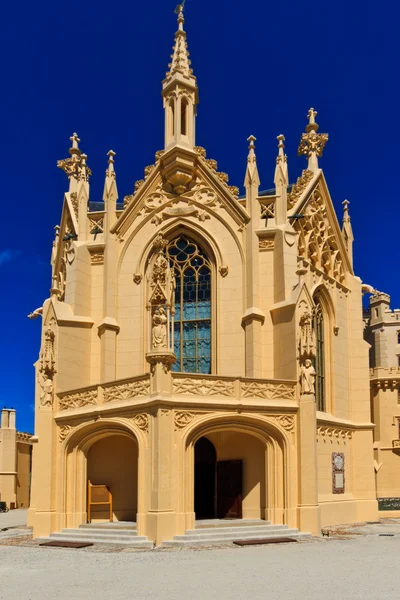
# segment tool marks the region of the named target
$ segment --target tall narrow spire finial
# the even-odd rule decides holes
[[[344,223],[348,223],[351,221],[349,211],[349,206],[350,202],[346,199],[347,200],[344,200],[342,204],[343,206],[343,218],[342,222]]]
[[[183,31],[184,18],[184,14],[183,13],[186,0],[182,0],[184,1],[176,7],[175,12],[178,16],[178,29],[179,31]]]
[[[253,185],[259,185],[259,180],[256,159],[255,149],[255,145],[256,137],[251,135],[246,139],[249,143],[248,150],[247,166],[244,185],[247,187]]]
[[[306,155],[308,159],[308,169],[315,172],[318,168],[318,157],[322,157],[323,150],[328,139],[328,134],[323,134],[317,133],[319,126],[315,120],[317,113],[314,108],[310,108],[307,115],[309,122],[306,127],[306,133],[303,133],[298,150],[298,156]]]
[[[114,168],[114,156],[117,154],[112,150],[111,150],[107,153],[108,159],[108,167],[106,171],[106,176],[115,178],[116,174]]]
[[[276,161],[277,164],[282,163],[286,163],[287,161],[287,157],[284,152],[285,144],[284,146],[285,139],[284,135],[280,134],[277,138],[278,142],[278,155]]]
[[[175,35],[175,43],[173,49],[173,54],[171,55],[172,61],[169,65],[169,71],[167,74],[167,81],[176,73],[181,73],[186,78],[191,78],[195,80],[193,76],[192,70],[190,67],[191,62],[189,59],[189,53],[187,48],[186,33],[183,28],[184,20],[184,16],[183,12],[184,8],[184,2],[176,7],[175,12],[178,16],[178,29]]]

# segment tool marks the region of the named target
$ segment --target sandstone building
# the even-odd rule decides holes
[[[52,284],[50,296],[32,316],[42,315],[42,339],[37,371],[33,488],[29,520],[36,537],[87,523],[87,484],[108,485],[112,493],[114,520],[137,521],[138,532],[158,544],[195,526],[195,519],[226,518],[265,519],[319,535],[321,525],[377,519],[372,426],[370,413],[368,347],[363,337],[361,280],[353,273],[352,253],[353,236],[346,202],[342,229],[338,223],[319,159],[329,136],[321,134],[312,108],[298,150],[308,163],[294,185],[290,185],[283,135],[279,135],[273,190],[261,191],[254,139],[250,135],[243,198],[195,139],[198,89],[188,56],[184,17],[180,11],[171,64],[162,85],[165,120],[165,144],[130,195],[119,201],[113,151],[109,151],[102,203],[89,197],[90,168],[74,133],[68,158],[58,162],[70,181],[52,251]],[[92,518],[108,518],[107,512],[97,506]]]
[[[3,408],[0,413],[0,501],[5,502],[8,508],[27,508],[29,503],[31,476],[31,466],[32,446],[31,435],[27,433],[17,431],[16,426],[16,410]]]
[[[371,407],[373,421],[375,425],[374,434],[374,449],[377,493],[380,516],[400,517],[400,309],[390,311],[390,295],[374,290],[370,298],[369,309],[364,311],[365,331],[365,338],[370,345]]]

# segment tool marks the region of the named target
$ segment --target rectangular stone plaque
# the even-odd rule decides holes
[[[345,465],[345,458],[343,453],[333,452],[332,455],[332,494],[343,494],[345,490],[345,475],[344,471]]]

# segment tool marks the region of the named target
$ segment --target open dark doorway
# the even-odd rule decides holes
[[[195,445],[195,472],[194,501],[194,507],[196,519],[212,519],[216,517],[216,451],[214,445],[205,437],[201,437]]]

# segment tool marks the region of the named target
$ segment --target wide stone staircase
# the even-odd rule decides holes
[[[150,549],[154,547],[153,542],[149,541],[147,537],[137,535],[136,523],[132,522],[116,522],[114,523],[93,523],[82,525],[78,528],[64,529],[60,532],[50,534],[49,538],[39,538],[38,541],[42,542],[59,541],[80,542],[102,544],[117,545],[132,548],[139,548]]]
[[[161,547],[198,546],[206,546],[216,544],[223,544],[239,540],[255,540],[279,538],[290,538],[298,540],[310,539],[312,537],[310,533],[301,533],[296,529],[289,528],[288,525],[273,525],[270,521],[245,519],[243,520],[218,520],[196,521],[195,529],[191,530],[186,530],[184,535],[180,535],[174,536],[173,540],[163,542]]]

